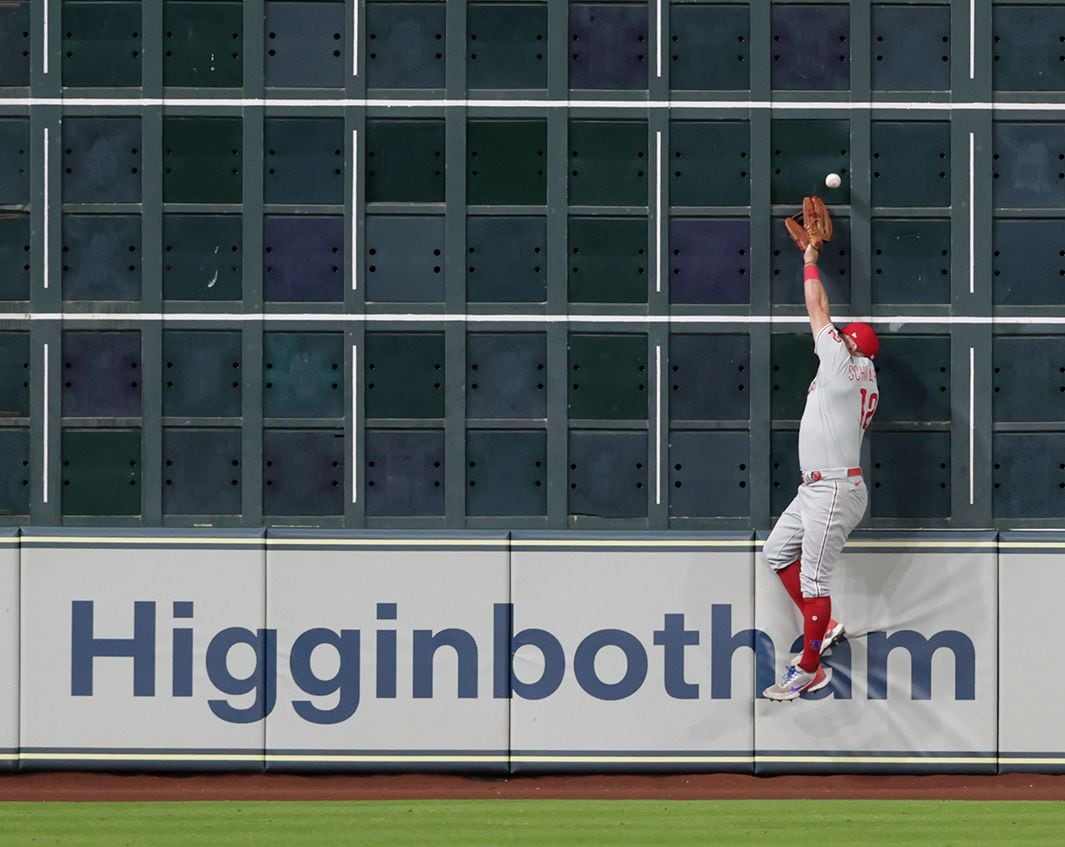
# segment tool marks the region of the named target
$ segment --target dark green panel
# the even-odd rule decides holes
[[[669,466],[668,487],[670,517],[741,517],[750,514],[749,494],[750,490],[750,433],[744,432],[682,430],[670,432],[668,460]]]
[[[745,90],[750,88],[750,10],[742,5],[686,4],[670,4],[670,60],[669,69],[670,85],[673,90]]]
[[[546,254],[547,248],[546,219],[542,217],[493,217],[469,217],[467,224],[467,252],[466,295],[469,302],[543,302],[546,298]]]
[[[783,219],[774,218],[772,222],[771,239],[771,281],[770,286],[772,303],[802,305],[804,301],[804,290],[802,278],[802,255],[788,234]],[[820,260],[820,274],[832,309],[851,302],[851,227],[849,218],[842,216],[838,211],[833,217],[834,233],[830,243],[823,245]]]
[[[546,431],[468,430],[466,439],[467,479],[466,511],[468,515],[485,516],[537,516],[546,514],[546,486],[547,444]]]
[[[141,85],[142,25],[141,2],[62,2],[63,47],[63,85],[70,87],[136,87]]]
[[[438,516],[444,514],[444,430],[434,429],[402,430],[379,430],[367,429],[366,434],[366,513],[372,516]]]
[[[992,10],[993,54],[992,73],[994,89],[1000,91],[1061,91],[1065,86],[1065,10],[1060,4],[1041,5],[995,3]]]
[[[384,302],[440,302],[445,299],[446,265],[444,256],[445,240],[445,216],[367,216],[365,224],[366,258],[366,300]]]
[[[444,88],[446,71],[446,46],[445,41],[446,7],[444,2],[393,2],[367,2],[366,7],[366,23],[369,42],[367,60],[367,83],[370,88],[406,89]]]
[[[0,86],[28,86],[30,82],[31,29],[30,22],[30,3],[26,0],[7,0],[0,8]]]
[[[875,2],[872,6],[872,89],[877,90],[909,91],[914,90],[944,90],[950,88],[950,8],[946,5],[895,5]]]
[[[242,366],[241,332],[236,331],[163,330],[163,414],[169,416],[195,417],[236,416],[241,415]]]
[[[1001,518],[1060,518],[1065,516],[1065,433],[994,433],[992,440],[992,499],[994,516]]]
[[[648,471],[647,466],[648,436],[645,431],[630,432],[614,431],[569,430],[568,511],[570,515],[615,518],[646,517],[648,509]]]
[[[141,298],[142,253],[141,248],[141,217],[131,215],[63,215],[63,243],[62,288],[64,301],[92,300],[135,301]]]
[[[574,303],[646,303],[648,296],[647,220],[643,218],[595,218],[570,218],[568,242],[569,254],[568,299]]]
[[[28,118],[0,118],[0,205],[19,205],[28,203],[30,187],[29,174],[29,137],[30,123]]]
[[[31,459],[29,430],[24,428],[2,428],[0,432],[0,515],[30,515],[30,463]]]
[[[774,430],[770,437],[770,512],[774,517],[782,514],[795,496],[801,480],[801,473],[798,460],[798,430]]]
[[[265,177],[265,202],[270,203],[305,204],[344,204],[344,122],[342,118],[266,118],[264,123]]]
[[[166,515],[226,515],[239,514],[241,509],[241,431],[237,429],[203,429],[165,428],[162,436],[163,475],[162,510]]]
[[[800,420],[805,406],[808,388],[817,371],[818,361],[814,351],[813,340],[809,332],[792,334],[773,334],[771,342],[771,419],[776,420]]]
[[[163,298],[169,300],[241,300],[242,294],[242,221],[239,216],[179,215],[165,215],[163,219],[164,258],[163,273]]]
[[[241,2],[175,2],[167,0],[164,7],[164,84],[170,86],[195,87],[240,87],[243,82],[243,10]]]
[[[546,335],[542,333],[470,333],[467,337],[466,376],[466,415],[471,418],[546,418],[547,379],[546,370],[547,352]]]
[[[750,204],[750,127],[747,121],[673,121],[670,125],[669,158],[670,201],[672,206],[730,205],[745,206]]]
[[[30,271],[32,264],[30,229],[30,215],[21,213],[5,212],[0,214],[0,266],[5,270],[0,276],[0,300],[28,300],[30,295]]]
[[[1065,421],[1065,337],[995,336],[992,343],[993,377],[992,413],[994,421]]]
[[[826,194],[828,204],[846,203],[850,202],[849,158],[850,148],[848,120],[796,119],[774,119],[772,123],[772,150],[771,203],[793,205],[798,211],[803,196],[822,186],[825,175],[833,172],[842,176],[842,186]]]
[[[242,122],[240,118],[218,117],[165,117],[163,130],[164,158],[163,199],[169,203],[240,203],[242,198]]]
[[[950,432],[875,432],[871,437],[872,471],[866,485],[870,486],[870,512],[873,518],[946,518],[951,514],[950,493]]]
[[[445,125],[443,120],[389,120],[367,119],[366,124],[366,173],[367,177],[366,202],[444,202],[444,173]]]
[[[647,205],[648,185],[647,124],[643,121],[603,121],[571,120],[569,127],[569,201],[571,205],[601,205],[638,206]]]
[[[950,220],[897,219],[878,219],[872,221],[873,272],[872,283],[872,302],[878,304],[929,304],[950,302]]]
[[[345,472],[344,437],[343,431],[325,430],[288,430],[268,429],[263,432],[263,514],[270,516],[314,516],[343,515],[345,494],[343,484]]]
[[[548,3],[483,3],[471,2],[467,8],[467,84],[470,89],[542,89],[547,87],[547,47]]]
[[[88,430],[65,429],[62,435],[62,515],[67,516],[127,516],[141,514],[141,434],[139,429],[117,430],[92,429]]]
[[[880,397],[876,410],[876,422],[893,421],[950,421],[950,336],[934,337],[915,337],[884,333],[881,338],[881,347],[876,359],[877,378]]]
[[[993,131],[993,201],[995,208],[1046,208],[1059,209],[1065,206],[1065,138],[1060,124],[994,122]]]
[[[264,413],[266,417],[309,418],[324,417],[342,417],[344,412],[344,358],[343,337],[342,333],[307,333],[265,332],[264,337],[263,367]]]
[[[540,205],[546,203],[546,120],[470,120],[467,129],[467,204]]]
[[[720,334],[671,334],[669,340],[668,367],[668,391],[671,419],[676,420],[747,420],[750,416],[750,343],[748,335]]]
[[[620,335],[598,335],[572,333],[569,338],[568,354],[569,368],[569,410],[571,419],[626,419],[645,420],[648,416],[647,338],[644,334]]]
[[[13,416],[28,417],[30,413],[30,336],[28,332],[6,332],[0,332],[0,417]]]
[[[996,305],[1055,305],[1065,302],[1065,220],[995,219],[993,223],[993,298]]]
[[[950,124],[946,122],[927,123],[874,121],[872,125],[872,197],[874,206],[881,207],[928,206],[949,206],[951,201],[950,190]]]
[[[444,333],[387,333],[367,332],[365,340],[365,377],[366,383],[365,406],[366,415],[371,418],[439,418],[444,416],[444,380],[445,374]]]

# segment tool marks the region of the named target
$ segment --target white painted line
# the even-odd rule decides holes
[[[662,73],[662,58],[663,36],[662,21],[663,17],[662,12],[662,0],[656,0],[656,76],[661,79]]]
[[[655,166],[656,188],[655,211],[655,235],[656,239],[655,258],[655,268],[656,292],[661,293],[662,239],[662,173],[663,169],[662,152],[662,134],[660,130],[656,132],[656,155]]]
[[[42,225],[43,245],[43,264],[42,269],[44,290],[49,288],[49,231],[50,179],[49,158],[50,160],[49,128],[45,126],[43,134],[43,217]]]
[[[42,72],[45,76],[49,74],[49,33],[50,29],[49,22],[49,12],[50,0],[44,0],[43,5],[42,59]]]
[[[661,503],[661,490],[662,468],[661,455],[662,433],[662,385],[661,362],[661,347],[659,343],[656,347],[656,370],[655,381],[656,389],[655,438],[655,475],[656,497],[655,502],[657,506]]]
[[[975,196],[974,175],[975,132],[969,132],[969,169],[968,173],[969,179],[968,192],[969,190],[968,215],[969,243],[969,294],[974,294],[975,243],[974,228],[974,200]]]
[[[974,347],[970,347],[969,354],[969,447],[968,453],[969,477],[969,504],[974,505],[974,450],[975,428],[974,416],[975,378],[975,352]]]
[[[359,49],[359,22],[360,4],[359,0],[355,0],[354,7],[352,37],[352,53],[353,57],[352,66],[352,75],[358,77]]]
[[[749,325],[800,326],[808,324],[810,318],[797,315],[651,315],[572,314],[566,315],[522,314],[403,313],[354,314],[342,313],[142,313],[135,312],[85,313],[70,311],[63,313],[0,312],[0,321],[30,321],[128,323],[299,323],[369,324],[382,323],[457,323],[576,324],[585,323],[604,324]],[[835,322],[860,321],[883,327],[890,333],[917,325],[958,326],[962,325],[985,326],[1034,325],[1065,326],[1065,316],[1020,315],[998,316],[890,315],[875,316],[839,314]]]
[[[43,420],[42,427],[43,446],[42,479],[43,502],[47,505],[49,497],[48,469],[49,457],[49,346],[46,342],[43,346],[43,411],[42,416]]]
[[[351,502],[359,503],[359,347],[354,343],[351,347]]]
[[[850,112],[866,110],[879,111],[928,111],[932,112],[1027,111],[1065,112],[1065,102],[1036,102],[982,101],[964,102],[918,101],[767,101],[737,100],[620,100],[455,98],[450,99],[324,98],[190,98],[186,97],[140,98],[103,98],[67,96],[62,98],[30,97],[0,97],[0,107],[54,106],[127,107],[163,106],[175,108],[194,108],[199,111],[215,108],[226,109],[269,106],[284,108],[317,108],[333,106],[339,108],[460,108],[511,109],[515,108],[578,109],[667,110],[671,109],[744,111],[755,110],[807,112],[812,110]]]
[[[363,263],[359,261],[359,130],[355,129],[351,131],[351,291],[359,291],[359,265]]]
[[[976,15],[975,6],[975,0],[970,0],[969,17],[969,73],[970,79],[975,79],[975,19]]]

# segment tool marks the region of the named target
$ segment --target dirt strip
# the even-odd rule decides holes
[[[729,775],[624,776],[547,776],[501,779],[432,775],[210,775],[164,776],[42,772],[0,776],[0,801],[28,801],[351,800],[477,799],[536,798],[565,799],[864,799],[1065,800],[1065,776],[1026,774],[994,776],[929,775],[925,776],[790,776],[760,777]]]

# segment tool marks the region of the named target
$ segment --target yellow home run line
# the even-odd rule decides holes
[[[515,763],[540,764],[637,764],[641,763],[658,764],[750,764],[753,760],[751,756],[582,756],[566,756],[562,755],[546,756],[519,756],[510,756],[510,761]]]
[[[506,755],[423,755],[395,756],[344,754],[268,754],[264,756],[266,762],[285,763],[376,763],[380,764],[393,763],[494,763],[505,764],[512,760]]]
[[[510,547],[528,547],[547,546],[570,547],[595,546],[640,547],[698,546],[703,547],[751,547],[756,543],[750,539],[733,540],[717,539],[643,539],[580,539],[557,538],[553,539],[519,539],[510,541]]]
[[[310,538],[276,538],[272,539],[261,537],[245,538],[116,536],[66,536],[52,537],[46,536],[32,537],[28,536],[21,539],[27,543],[65,545],[102,543],[128,545],[179,546],[195,545],[286,546],[498,546],[505,546],[509,543],[504,539],[452,538],[412,539]]]
[[[15,758],[28,761],[149,761],[192,762],[263,762],[263,754],[162,754],[140,753],[122,753],[30,752],[17,754]]]
[[[863,547],[870,548],[886,547],[927,548],[995,549],[1000,543],[994,540],[970,541],[932,541],[908,540],[890,541],[861,540],[857,541],[848,541],[846,546],[859,548]]]
[[[998,760],[999,764],[1006,765],[1014,764],[1023,765],[1057,765],[1061,766],[1065,765],[1065,756],[1054,758],[1041,757],[1023,758],[1001,758]]]
[[[933,765],[962,764],[984,764],[993,765],[998,763],[998,757],[956,757],[942,756],[938,757],[878,756],[855,756],[851,757],[823,756],[754,756],[755,763],[811,764],[841,764],[846,763],[869,764],[910,764]]]

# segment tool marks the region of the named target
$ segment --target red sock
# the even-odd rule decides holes
[[[800,578],[800,561],[797,560],[786,567],[776,572],[785,589],[801,612],[803,608],[803,599],[801,591]]]
[[[829,623],[831,610],[831,598],[827,597],[803,598],[804,634],[804,647],[799,666],[802,670],[809,672],[815,671],[820,663],[820,647]]]

